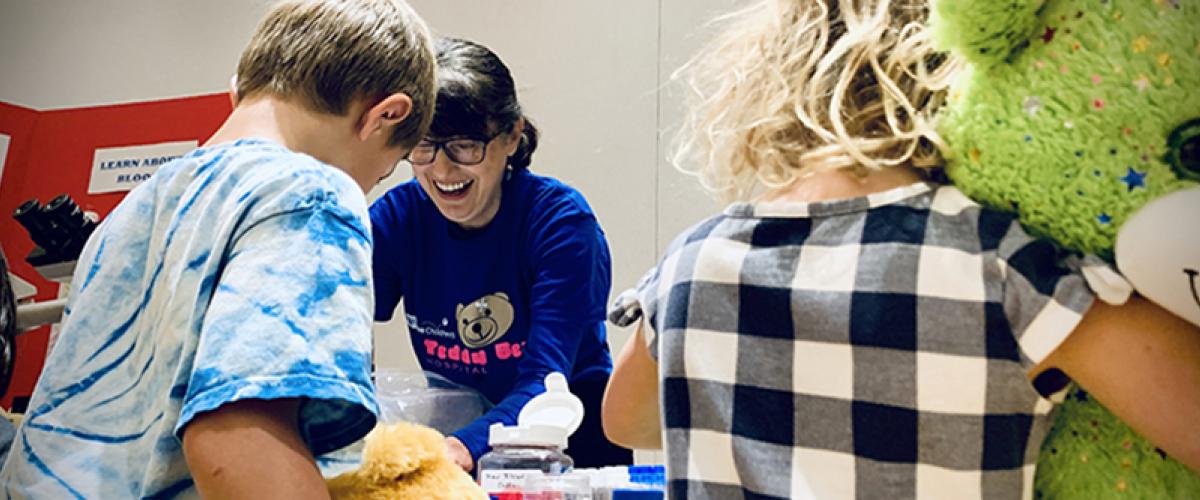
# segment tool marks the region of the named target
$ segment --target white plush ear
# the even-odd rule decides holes
[[[990,66],[1010,61],[1012,55],[1029,44],[1041,28],[1039,13],[1047,0],[934,0],[931,7],[930,26],[935,41],[941,50],[955,51],[975,65]]]
[[[1175,314],[1200,326],[1200,226],[1194,218],[1200,211],[1200,186],[1175,192],[1151,201],[1125,221],[1118,233],[1114,251],[1118,268],[1142,295]]]

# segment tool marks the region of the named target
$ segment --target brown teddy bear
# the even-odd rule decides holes
[[[410,499],[451,500],[474,499],[487,500],[487,496],[471,477],[449,459],[443,436],[435,430],[421,425],[409,423],[380,424],[366,436],[361,467],[327,480],[327,485],[332,498],[340,500],[373,499]]]

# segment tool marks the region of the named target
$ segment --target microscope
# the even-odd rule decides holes
[[[61,194],[43,205],[36,199],[27,200],[13,212],[13,217],[26,229],[36,246],[24,259],[44,278],[60,284],[60,298],[39,302],[17,302],[23,298],[14,288],[24,281],[8,272],[8,265],[0,252],[0,395],[4,394],[11,379],[16,335],[44,325],[58,323],[61,319],[67,301],[66,297],[77,259],[87,240],[98,225],[98,217],[95,213],[85,212],[66,194]],[[52,331],[50,342],[51,347],[57,334]]]
[[[67,194],[61,194],[42,206],[36,198],[26,201],[13,212],[13,217],[26,229],[36,246],[26,258],[27,262],[46,278],[53,281],[69,280],[75,262],[88,238],[97,226],[97,222],[93,214],[85,214]]]

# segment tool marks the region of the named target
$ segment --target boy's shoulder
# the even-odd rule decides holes
[[[304,154],[293,151],[272,142],[254,139],[242,140],[196,150],[183,158],[189,159],[192,170],[189,189],[202,190],[209,184],[216,188],[212,193],[226,203],[232,202],[232,208],[251,221],[289,212],[320,208],[331,210],[351,220],[360,220],[366,215],[366,201],[360,189],[349,175],[337,168]]]

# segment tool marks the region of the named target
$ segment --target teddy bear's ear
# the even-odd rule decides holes
[[[973,64],[985,67],[1008,62],[1013,55],[1028,45],[1037,34],[1041,25],[1039,14],[1046,0],[933,0],[931,10],[930,27],[935,44],[941,49],[956,52]]]
[[[366,438],[363,454],[363,463],[359,471],[371,482],[389,482],[419,469],[446,456],[446,446],[443,436],[431,428],[409,423],[381,424],[371,431]]]

